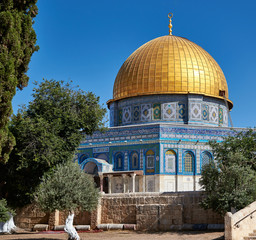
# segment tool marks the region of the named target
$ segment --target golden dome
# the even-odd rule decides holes
[[[107,102],[110,103],[117,100],[131,97],[148,95],[165,94],[198,94],[223,99],[221,94],[225,93],[226,98],[228,98],[228,86],[224,75],[221,69],[215,60],[206,51],[196,44],[184,38],[170,35],[157,38],[150,41],[143,45],[130,55],[130,56],[124,63],[120,69],[115,80],[113,92],[113,99]],[[233,103],[227,99],[231,110]]]

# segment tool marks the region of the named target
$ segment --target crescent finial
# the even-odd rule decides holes
[[[173,17],[173,13],[170,13],[168,15],[169,20],[170,19]],[[171,16],[169,15],[171,14]]]
[[[171,13],[168,14],[169,22],[169,27],[168,25],[169,29],[169,35],[172,35],[172,23],[170,22],[172,22],[171,18],[173,17],[173,14]]]

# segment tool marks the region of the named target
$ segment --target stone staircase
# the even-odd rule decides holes
[[[254,240],[255,239],[256,240],[256,230],[253,230],[253,233],[250,233],[249,236],[245,237],[244,236],[244,240]]]
[[[256,201],[246,207],[233,214],[230,212],[226,213],[225,218],[225,240],[240,240],[242,239],[247,240],[254,239],[256,240]]]

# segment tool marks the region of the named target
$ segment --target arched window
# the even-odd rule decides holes
[[[122,170],[123,168],[123,157],[122,153],[118,153],[117,155],[116,153],[115,160],[115,169],[118,170]]]
[[[184,157],[184,172],[191,173],[194,171],[193,160],[194,160],[193,157],[192,153],[188,152],[187,152]]]
[[[155,154],[152,150],[150,150],[146,152],[146,158],[147,162],[146,160],[147,166],[147,168],[152,168],[150,169],[154,168],[154,164]]]
[[[212,157],[210,153],[206,151],[202,153],[201,158],[201,163],[202,167],[207,164],[209,164],[212,159]]]
[[[139,156],[137,152],[133,152],[131,155],[130,166],[131,169],[139,169]]]
[[[176,153],[172,150],[168,150],[167,152],[166,150],[165,157],[165,168],[166,172],[175,172],[176,166]]]

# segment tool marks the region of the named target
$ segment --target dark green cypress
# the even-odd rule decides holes
[[[36,34],[32,26],[34,22],[33,20],[36,15],[38,10],[36,4],[37,0],[0,0],[0,161],[5,162],[8,160],[9,154],[15,144],[15,139],[8,129],[8,124],[12,111],[12,99],[16,93],[16,89],[22,89],[27,86],[29,78],[27,75],[28,67],[32,54],[40,48],[36,44]]]

